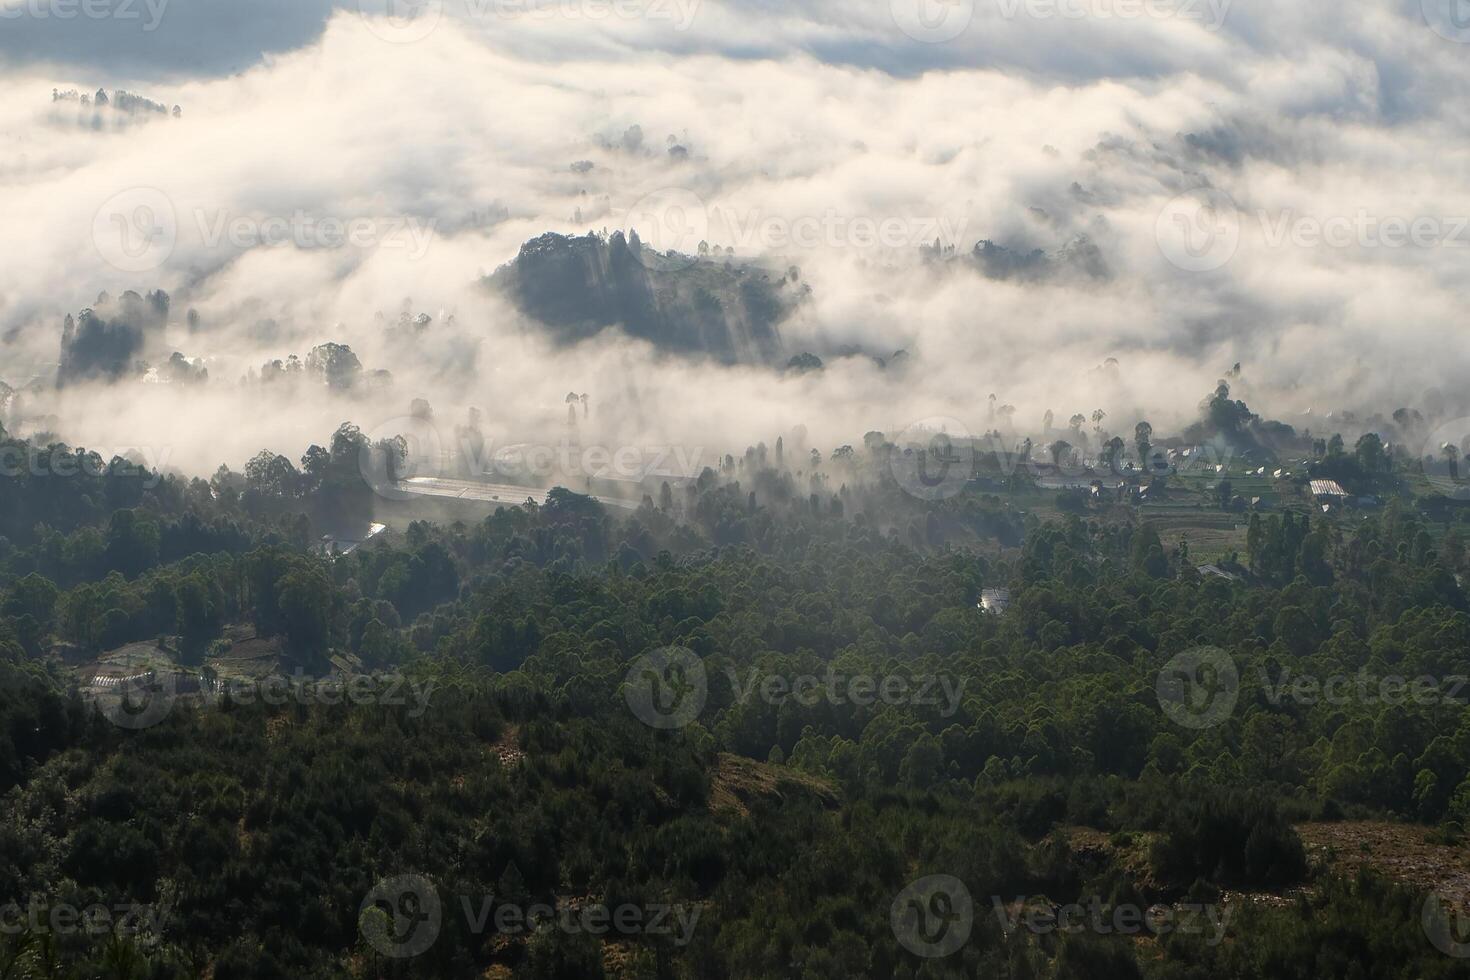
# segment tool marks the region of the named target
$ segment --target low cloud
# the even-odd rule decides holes
[[[943,44],[906,36],[887,5],[703,3],[690,19],[500,12],[489,20],[450,3],[431,29],[295,1],[274,20],[264,0],[248,6],[170,6],[150,39],[123,42],[117,22],[9,20],[0,31],[8,96],[0,111],[9,151],[0,163],[0,213],[9,261],[0,289],[2,379],[20,390],[6,425],[98,445],[154,444],[167,431],[174,464],[201,474],[267,447],[294,456],[347,419],[374,430],[424,398],[451,423],[477,407],[497,441],[548,440],[566,425],[565,393],[589,393],[581,436],[606,442],[699,444],[724,453],[803,425],[822,448],[944,415],[977,432],[988,428],[987,395],[1014,406],[1018,429],[1101,409],[1116,432],[1147,416],[1160,429],[1186,421],[1232,363],[1244,364],[1233,390],[1257,411],[1303,425],[1333,409],[1390,412],[1464,376],[1466,356],[1451,344],[1467,276],[1460,246],[1447,231],[1431,242],[1283,240],[1273,229],[1365,215],[1379,223],[1433,218],[1443,231],[1468,214],[1464,49],[1400,6],[1270,8],[1236,3],[1215,26],[1180,17],[1054,17],[978,3],[968,28]],[[811,294],[780,327],[783,356],[817,352],[825,367],[804,373],[686,357],[612,329],[567,346],[482,282],[536,236],[636,229],[647,243],[757,267],[753,275],[798,272]],[[65,317],[128,290],[169,292],[170,317],[148,344],[155,369],[177,351],[209,372],[199,384],[150,384],[89,374],[55,390]],[[264,393],[249,372],[330,342],[349,345],[366,371],[391,371],[392,387],[350,394],[324,387]],[[127,90],[181,111],[118,126],[59,110],[51,91]],[[397,328],[404,312],[431,322],[408,333]],[[907,350],[902,369],[873,359]]]

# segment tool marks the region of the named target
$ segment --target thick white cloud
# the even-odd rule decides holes
[[[71,440],[113,446],[169,439],[173,461],[201,471],[268,446],[294,454],[348,417],[370,429],[422,394],[449,418],[476,404],[498,440],[543,439],[561,423],[566,390],[590,392],[605,442],[675,440],[723,451],[805,424],[822,447],[940,414],[984,430],[988,393],[1018,407],[1018,423],[1103,408],[1119,431],[1146,415],[1160,425],[1182,420],[1232,362],[1246,365],[1240,390],[1256,409],[1292,419],[1306,407],[1388,412],[1438,385],[1453,397],[1468,364],[1453,338],[1466,272],[1466,49],[1430,29],[1417,5],[1231,4],[1219,24],[1205,2],[1162,16],[1125,16],[1145,4],[1061,5],[976,0],[967,29],[946,43],[919,43],[899,30],[889,2],[561,4],[547,17],[506,5],[450,3],[434,21],[387,21],[303,5],[274,26],[230,24],[175,0],[151,40],[125,43],[88,20],[71,35],[56,22],[0,21],[8,97],[0,107],[0,226],[8,251],[0,289],[1,375],[14,384],[54,363],[61,319],[105,290],[166,288],[176,300],[168,347],[212,359],[209,388],[88,391],[28,398],[26,407]],[[830,359],[826,372],[799,377],[678,362],[615,336],[559,352],[475,281],[540,232],[635,226],[647,197],[702,202],[696,225],[710,242],[799,267],[815,295],[784,331],[789,349],[911,351],[909,368],[884,373],[864,358]],[[315,397],[274,405],[233,383],[250,368],[327,340],[350,343],[369,368],[389,368],[399,380],[388,405]],[[922,265],[916,247],[937,238],[965,253],[978,239],[1053,252],[1084,235],[1100,249],[1110,276],[994,281],[961,263]],[[183,111],[182,118],[122,116],[51,100],[51,89],[126,86]],[[405,300],[438,317],[425,342],[407,349],[387,341],[375,313],[396,317]],[[366,247],[314,247],[359,218],[374,222]],[[136,256],[117,250],[146,218],[170,233]],[[1175,198],[1205,189],[1220,210],[1205,213]],[[188,333],[183,308],[199,309],[204,330]],[[251,247],[262,230],[289,243]]]

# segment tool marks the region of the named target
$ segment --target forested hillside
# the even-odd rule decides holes
[[[347,554],[322,554],[311,526],[325,494],[353,500],[359,436],[348,427],[301,469],[266,457],[210,483],[104,467],[98,476],[0,481],[46,523],[10,529],[0,559],[0,873],[16,903],[0,919],[0,969],[13,976],[202,977],[406,976],[643,977],[1432,977],[1465,975],[1425,911],[1465,900],[1444,882],[1389,875],[1368,855],[1354,874],[1303,844],[1296,823],[1400,822],[1436,845],[1456,846],[1470,813],[1470,626],[1456,531],[1424,516],[1411,493],[1350,524],[1289,510],[1257,518],[1232,576],[1203,572],[1148,521],[1100,507],[1043,517],[975,489],[935,502],[914,497],[883,466],[827,495],[793,493],[794,473],[760,452],[620,515],[569,491],[468,521],[411,521]],[[106,665],[113,650],[147,650],[155,683],[136,690],[143,713],[89,690],[75,663]],[[247,648],[267,642],[284,687],[223,680]],[[115,910],[95,932],[52,910]],[[1170,930],[1140,924],[1161,908],[1179,923]],[[979,598],[1003,588],[1007,603],[986,611]]]

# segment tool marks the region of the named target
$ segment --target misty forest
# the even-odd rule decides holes
[[[1276,5],[1226,0],[803,0],[779,8],[747,0],[0,0],[0,211],[7,247],[0,279],[0,980],[995,978],[999,980],[1427,980],[1470,976],[1470,349],[1457,342],[1467,281],[1470,34],[1456,0]]]

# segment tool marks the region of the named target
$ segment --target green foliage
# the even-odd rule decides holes
[[[30,935],[1,951],[34,975],[259,976],[573,976],[1370,976],[1452,975],[1417,929],[1417,896],[1369,877],[1346,882],[1309,867],[1292,822],[1320,814],[1470,821],[1470,717],[1462,690],[1418,700],[1316,697],[1298,679],[1470,676],[1470,606],[1456,578],[1463,555],[1425,513],[1395,503],[1350,525],[1293,513],[1251,517],[1245,582],[1202,576],[1148,524],[1073,514],[1047,523],[973,490],[933,503],[903,493],[887,470],[883,435],[806,473],[807,446],[758,447],[619,516],[571,490],[464,522],[395,521],[394,532],[337,559],[310,550],[321,513],[362,505],[349,475],[362,439],[349,425],[295,466],[259,456],[240,478],[121,491],[104,476],[88,492],[116,507],[62,501],[55,524],[18,535],[0,580],[0,870],[21,894],[169,904],[175,918],[161,942],[50,946]],[[282,642],[287,664],[321,675],[339,652],[437,686],[429,711],[383,704],[180,704],[156,727],[131,733],[111,727],[77,697],[49,649],[62,642],[89,656],[127,642],[177,636],[178,659],[196,665],[245,623]],[[381,958],[358,935],[360,902],[381,878],[412,871],[431,877],[454,914],[463,895],[504,902],[682,903],[701,912],[688,945],[649,935],[485,937],[452,913],[432,949],[408,965]],[[1007,935],[992,914],[994,896],[1149,904],[1298,888],[1300,898],[1241,909],[1241,941]],[[942,960],[917,956],[895,939],[889,906],[906,884],[929,873],[959,877],[977,901],[975,929],[963,949]],[[688,727],[663,733],[638,722],[623,694],[638,657],[665,646],[692,650],[707,675],[706,704]],[[1178,654],[1207,645],[1224,653],[1239,679],[1229,711],[1212,727],[1183,726],[1160,709],[1157,677]],[[926,697],[855,698],[852,678],[932,680]],[[1209,418],[1246,439],[1255,424],[1221,394]],[[1104,831],[1112,855],[1072,849],[1067,827]],[[1011,605],[999,616],[975,608],[981,589],[1008,588]],[[1384,467],[1370,443],[1358,443],[1356,465]],[[798,678],[814,679],[817,697],[792,696]],[[27,507],[36,488],[2,487]]]

